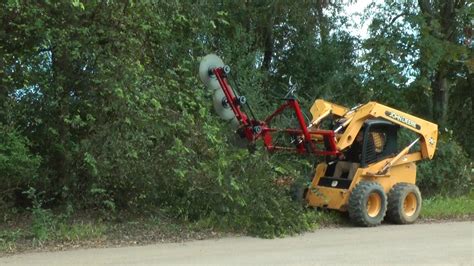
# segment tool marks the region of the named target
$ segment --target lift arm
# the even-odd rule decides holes
[[[416,140],[412,142],[409,146],[406,147],[400,152],[392,159],[385,164],[377,173],[378,174],[385,174],[389,168],[393,165],[404,156],[408,154],[411,147],[416,144],[419,140],[421,138],[417,138]]]

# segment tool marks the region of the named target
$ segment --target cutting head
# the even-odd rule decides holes
[[[209,79],[209,83],[206,85],[209,91],[212,92],[216,91],[217,90],[222,90],[219,83],[217,79],[214,76]]]
[[[216,78],[212,73],[212,69],[220,67],[224,67],[224,64],[221,58],[214,54],[209,54],[202,58],[202,59],[200,63],[199,70],[199,74],[201,81],[205,84],[208,89],[212,91],[216,90],[220,88],[219,84]]]
[[[225,120],[230,120],[235,118],[235,115],[231,108],[228,104],[226,98],[226,97],[223,91],[219,89],[214,92],[213,99],[213,105],[216,112],[219,116],[220,117]]]

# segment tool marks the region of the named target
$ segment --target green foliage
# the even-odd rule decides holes
[[[39,157],[32,154],[29,148],[30,143],[26,138],[16,131],[4,125],[0,124],[0,176],[2,181],[0,184],[0,211],[6,211],[11,208],[14,201],[14,193],[21,190],[28,184],[33,183],[36,176],[40,161]]]
[[[250,169],[255,169],[249,173],[243,172],[245,175],[237,177],[228,181],[230,186],[234,189],[225,197],[228,199],[222,212],[214,213],[219,216],[218,220],[225,220],[224,224],[229,224],[233,228],[245,231],[250,234],[265,237],[271,237],[300,232],[313,228],[315,224],[314,216],[310,213],[303,212],[303,207],[299,204],[292,201],[289,194],[287,187],[278,186],[276,180],[280,177],[290,177],[295,178],[298,173],[290,167],[282,165],[275,167],[278,163],[270,159],[262,160],[261,155],[245,158],[242,162],[240,166],[243,170]]]
[[[0,125],[0,172],[2,172],[2,178],[12,183],[26,181],[33,178],[37,170],[39,163],[39,158],[31,154],[29,147],[30,143],[27,139],[14,130],[10,129],[6,126]],[[7,187],[11,187],[14,185],[7,185]]]
[[[24,234],[22,230],[18,229],[14,230],[0,230],[0,252],[7,252],[13,250],[14,250],[17,241],[23,237],[24,237]]]
[[[461,74],[466,76],[466,79],[460,79],[452,90],[450,101],[450,105],[454,108],[450,108],[449,120],[453,131],[453,135],[470,156],[472,161],[474,158],[474,145],[473,136],[468,132],[474,132],[474,116],[472,116],[474,109],[474,89],[471,88],[474,86],[474,69],[470,70],[466,68]],[[474,49],[471,49],[471,60],[474,64]]]
[[[53,215],[51,211],[43,208],[45,201],[43,197],[45,193],[39,192],[39,193],[32,187],[23,193],[32,201],[32,207],[28,209],[30,209],[32,216],[32,224],[31,228],[34,239],[40,242],[50,239],[50,234],[54,229],[56,225],[56,220]]]
[[[99,239],[105,234],[107,227],[99,222],[95,222],[93,223],[89,222],[73,223],[71,224],[64,222],[58,224],[57,230],[53,232],[54,234],[54,239],[66,242],[71,241],[77,241],[93,239]]]
[[[474,166],[463,149],[452,137],[452,132],[443,132],[439,137],[437,148],[434,160],[430,162],[426,161],[418,164],[418,184],[422,191],[427,195],[432,195],[438,193],[450,195],[460,195],[464,194],[472,189],[474,180],[473,169]]]
[[[65,0],[44,3],[9,1],[0,4],[2,23],[0,27],[0,170],[2,177],[0,203],[2,209],[30,207],[33,221],[32,233],[40,241],[57,238],[56,231],[77,231],[67,225],[61,215],[54,215],[51,209],[65,211],[67,217],[75,210],[97,210],[106,218],[118,218],[122,211],[153,214],[158,210],[173,218],[269,237],[303,231],[313,227],[315,221],[323,221],[290,201],[288,189],[274,185],[276,180],[285,176],[298,180],[312,172],[309,160],[286,155],[270,156],[261,151],[252,155],[232,147],[235,137],[230,128],[213,114],[208,95],[196,75],[200,57],[211,52],[219,54],[232,68],[232,75],[238,78],[239,89],[253,104],[257,117],[262,118],[277,105],[286,91],[289,76],[299,85],[298,95],[306,111],[317,96],[349,106],[375,99],[429,118],[431,110],[423,102],[432,95],[428,80],[444,61],[457,70],[456,59],[465,55],[466,49],[436,39],[436,45],[428,47],[436,25],[425,25],[414,5],[391,2],[380,7],[371,27],[372,38],[362,43],[344,30],[349,20],[340,14],[341,4],[299,3],[280,1],[232,2],[212,1],[204,5],[188,1],[154,2],[75,1]],[[453,170],[454,165],[467,165],[462,148],[451,140],[440,140],[439,155],[435,162],[420,165],[420,183],[426,191],[435,192],[452,185],[459,193],[471,186],[462,167]],[[451,73],[450,80],[458,81],[452,103],[469,107],[469,101],[461,97],[470,83],[462,80],[466,70]],[[466,148],[470,143],[469,136],[463,137],[461,115],[453,110],[451,122],[456,136]],[[384,19],[395,10],[407,13],[407,18],[390,23]],[[278,123],[291,126],[292,119],[285,114]],[[361,44],[367,51],[361,59],[359,49]],[[420,50],[430,57],[417,57]]]
[[[44,198],[45,193],[36,191],[37,190],[31,187],[26,191],[24,193],[30,201],[31,200],[32,206],[28,208],[31,213],[31,225],[27,231],[16,231],[18,234],[5,236],[3,240],[4,244],[9,244],[10,246],[16,242],[20,237],[31,236],[35,245],[41,245],[47,241],[75,241],[91,239],[97,239],[105,233],[105,226],[99,222],[93,223],[71,223],[69,222],[72,211],[70,205],[61,215],[55,215],[51,209],[46,209],[45,206],[48,202],[48,200]]]

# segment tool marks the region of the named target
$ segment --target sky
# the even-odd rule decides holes
[[[353,34],[361,39],[365,39],[369,37],[368,32],[368,28],[370,24],[371,19],[366,20],[362,25],[361,18],[365,9],[370,3],[374,2],[378,4],[384,3],[382,0],[359,0],[345,6],[344,13],[349,17],[351,17],[355,25],[349,28]],[[350,2],[346,0],[345,2]]]
[[[368,28],[372,20],[371,16],[362,23],[362,16],[365,10],[371,3],[381,4],[385,2],[382,0],[359,0],[354,3],[349,4],[345,5],[344,13],[349,17],[351,17],[353,23],[348,27],[348,28],[352,35],[357,36],[361,40],[367,39],[369,36]],[[408,79],[405,85],[408,85],[415,80],[415,76],[414,76],[409,73],[413,73],[414,70],[412,68],[408,68],[404,74]],[[360,55],[365,52],[363,50],[359,50],[358,53]],[[345,2],[350,2],[346,0]]]

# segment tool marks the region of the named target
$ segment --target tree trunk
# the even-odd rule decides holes
[[[318,24],[320,32],[321,45],[322,44],[326,44],[329,36],[328,20],[324,13],[323,14],[324,7],[326,7],[328,3],[324,0],[321,0],[316,3],[316,8]]]
[[[70,135],[69,128],[65,121],[69,114],[69,82],[64,74],[64,70],[71,69],[67,62],[67,57],[64,53],[64,51],[57,51],[53,50],[52,53],[53,80],[52,85],[55,86],[54,91],[54,96],[56,99],[58,105],[56,110],[57,118],[56,116],[55,126],[58,134],[59,144],[54,151],[53,160],[54,169],[56,173],[56,180],[55,185],[60,188],[67,184],[69,168],[68,149],[68,143]]]
[[[474,114],[474,81],[474,73],[468,73],[467,79],[468,81],[469,88],[471,88],[470,91],[470,96],[469,96],[471,99],[471,114]]]
[[[428,0],[418,0],[418,5],[424,17],[431,35],[436,38],[441,42],[445,42],[456,43],[455,36],[455,9],[464,5],[464,1],[447,0],[442,2],[437,6],[432,2]],[[433,89],[432,108],[433,119],[442,127],[447,126],[447,120],[449,97],[449,93],[450,85],[448,79],[448,69],[450,61],[449,59],[442,59],[437,64],[434,79],[431,83],[431,88]],[[440,32],[434,31],[433,21],[438,21],[441,25]]]
[[[432,83],[433,95],[433,117],[440,127],[446,126],[447,120],[448,109],[449,95],[449,86],[445,71],[440,69],[436,74],[435,79]]]
[[[263,30],[263,34],[264,56],[262,66],[263,69],[267,71],[270,69],[270,66],[273,54],[273,34],[274,16],[272,11],[272,14],[268,14],[268,18],[266,22],[265,28]]]

